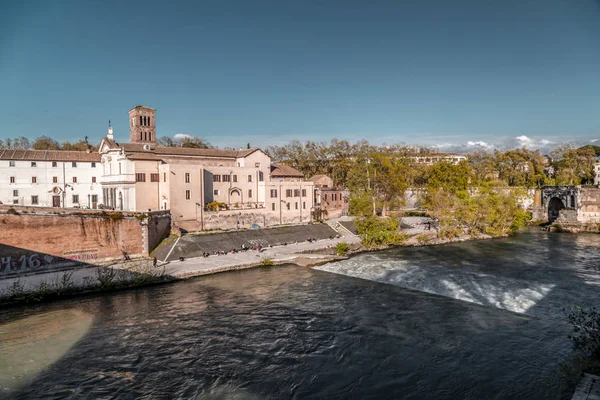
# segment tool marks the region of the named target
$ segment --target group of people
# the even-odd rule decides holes
[[[262,245],[258,244],[258,245],[254,247],[250,247],[245,244],[241,244],[241,250],[238,250],[234,248],[229,250],[219,250],[214,252],[214,255],[225,255],[230,254],[237,253],[240,251],[257,250],[255,251],[261,252],[263,249]],[[207,257],[211,254],[207,251],[203,252],[203,257]]]

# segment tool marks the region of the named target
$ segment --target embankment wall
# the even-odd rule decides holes
[[[124,252],[130,256],[145,256],[170,232],[170,212],[131,213],[107,212],[92,210],[53,209],[38,207],[24,207],[0,206],[0,277],[62,268],[79,264],[94,264],[98,262],[123,257]]]

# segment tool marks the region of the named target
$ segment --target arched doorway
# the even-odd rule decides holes
[[[240,206],[242,203],[242,195],[241,190],[237,188],[234,188],[230,190],[230,197],[229,201],[231,205],[236,206]]]
[[[548,218],[549,222],[553,222],[554,221],[558,218],[560,211],[561,210],[565,208],[565,206],[561,199],[557,197],[552,197],[549,202],[548,205]]]

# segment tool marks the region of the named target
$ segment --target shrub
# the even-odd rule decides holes
[[[347,253],[349,249],[349,245],[345,242],[338,242],[336,246],[336,252],[338,256],[345,256]]]
[[[357,230],[362,238],[362,242],[365,247],[371,248],[388,245],[395,245],[404,242],[409,236],[398,232],[399,223],[396,219],[386,218],[369,217],[358,219],[356,222]]]
[[[269,258],[263,258],[260,263],[261,266],[273,266],[275,265],[273,261]]]
[[[206,209],[209,211],[216,211],[218,210],[226,207],[225,203],[221,202],[213,201],[214,202],[210,202],[206,205]]]
[[[112,268],[108,267],[101,267],[96,269],[96,278],[101,288],[105,288],[114,286],[115,282],[116,271]]]
[[[10,207],[9,209],[8,207],[7,214],[18,215],[18,213],[14,208]]]
[[[124,218],[122,213],[120,212],[114,212],[116,213],[112,213],[109,215],[110,219],[115,220],[120,220]]]
[[[594,306],[587,311],[578,306],[570,309],[567,315],[568,321],[573,328],[573,334],[568,337],[573,343],[574,347],[582,351],[592,358],[596,360],[600,361],[600,315],[596,310]]]

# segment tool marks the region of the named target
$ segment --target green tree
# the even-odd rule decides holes
[[[60,147],[59,143],[55,140],[47,136],[41,136],[36,139],[33,143],[33,149],[38,150],[58,150],[61,148]]]
[[[595,150],[590,147],[581,147],[583,148],[569,150],[563,153],[561,160],[557,164],[556,183],[559,185],[576,185],[589,183],[593,183],[594,179],[594,167],[596,160]]]
[[[533,151],[523,148],[503,152],[495,151],[496,164],[499,174],[499,178],[504,180],[510,186],[540,187],[544,185],[546,180],[546,176],[544,170],[544,157],[540,154],[539,150]]]
[[[157,145],[167,147],[173,147],[196,148],[213,148],[213,146],[207,141],[199,137],[190,136],[186,136],[175,138],[164,136],[157,140]]]

